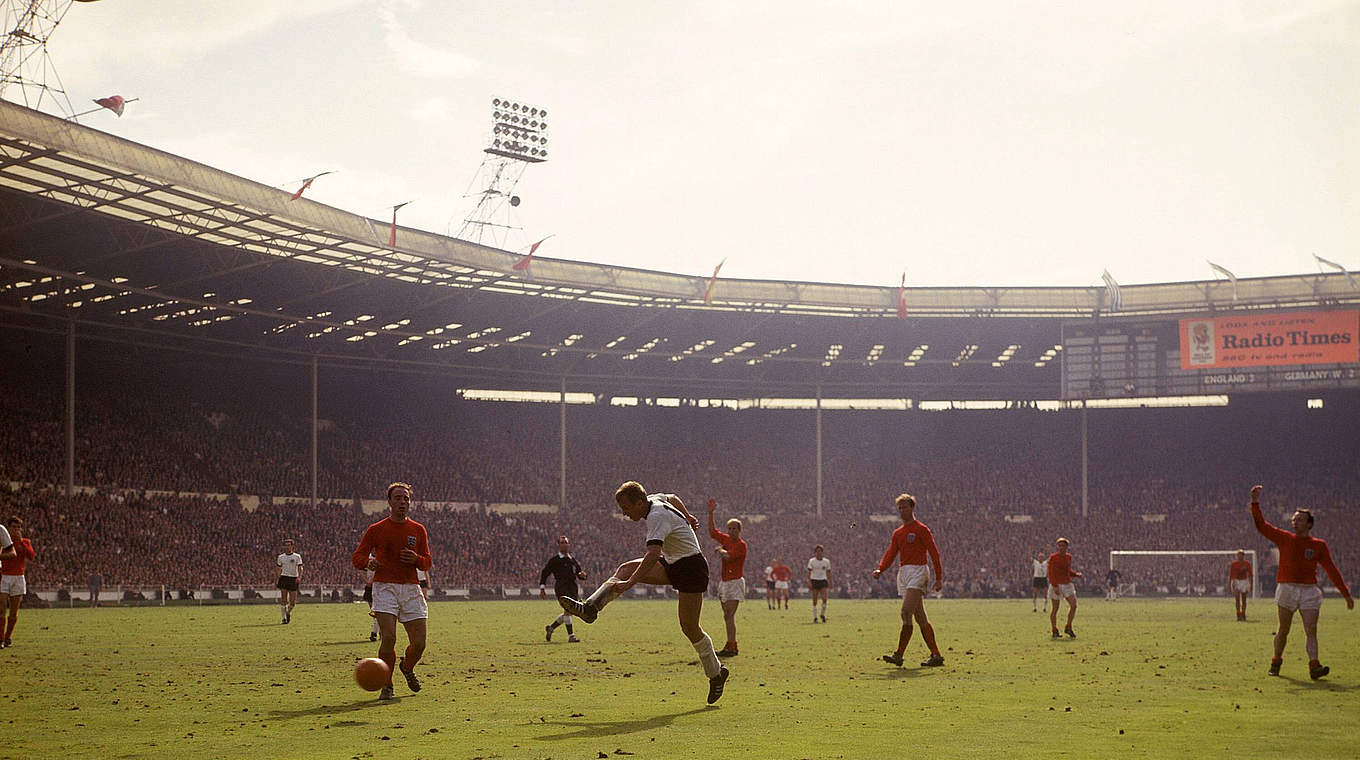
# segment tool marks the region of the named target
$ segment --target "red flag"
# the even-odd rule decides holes
[[[304,184],[288,199],[291,201],[297,200],[306,190],[310,188],[313,182],[320,177],[332,173],[331,171],[326,171],[313,176],[305,180]]]
[[[718,274],[725,262],[724,258],[715,268],[712,275],[709,280],[704,295],[704,302],[706,305],[711,304],[712,298],[712,294]]]
[[[908,315],[905,294],[905,271],[902,278],[897,298],[897,317],[900,319],[906,319]]]
[[[119,95],[112,95],[107,97],[93,100],[96,104],[114,112],[119,118],[123,114],[125,105],[125,99]]]
[[[410,202],[404,202],[391,208],[393,215],[389,235],[388,248],[395,248],[396,234],[396,215],[398,210]]]
[[[549,238],[545,238],[531,245],[528,255],[526,255],[513,265],[512,269],[516,271],[528,271],[532,262],[532,256],[539,246]]]

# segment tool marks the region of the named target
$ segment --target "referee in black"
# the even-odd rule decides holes
[[[546,581],[550,574],[554,579],[556,597],[568,596],[574,598],[579,598],[578,579],[584,580],[586,576],[579,563],[570,553],[570,540],[564,535],[557,538],[558,552],[548,560],[540,575],[540,598],[546,598]],[[568,640],[571,644],[581,641],[574,635],[571,615],[564,612],[545,628],[545,640],[550,642],[554,630],[560,625],[565,625],[569,636]]]

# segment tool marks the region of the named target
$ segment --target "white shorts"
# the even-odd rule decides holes
[[[1251,582],[1247,579],[1235,579],[1231,581],[1231,588],[1234,593],[1249,593],[1251,590]]]
[[[1063,584],[1056,586],[1050,583],[1047,595],[1048,600],[1058,601],[1062,599],[1075,598],[1076,594],[1075,587],[1072,583]]]
[[[373,590],[373,599],[372,610],[376,613],[394,614],[399,622],[403,623],[428,617],[427,603],[419,585],[415,583],[374,582],[372,586]]]
[[[778,590],[789,590],[789,581],[775,581],[775,588]]]
[[[917,589],[923,592],[927,591],[934,577],[929,565],[903,565],[899,567],[897,578],[898,595],[905,596],[908,589]]]
[[[1276,588],[1275,599],[1278,606],[1289,610],[1319,610],[1322,603],[1323,596],[1320,586],[1313,584],[1279,583]]]
[[[26,593],[26,580],[24,575],[0,575],[0,594],[23,597]]]
[[[739,578],[733,580],[721,581],[718,588],[718,597],[721,602],[732,601],[741,601],[745,599],[746,591],[746,587],[744,578]]]

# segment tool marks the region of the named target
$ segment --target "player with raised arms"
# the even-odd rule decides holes
[[[738,654],[735,614],[741,601],[745,598],[744,562],[747,555],[747,543],[741,537],[743,526],[739,519],[731,518],[725,524],[727,532],[717,530],[714,518],[717,502],[710,498],[707,503],[707,523],[710,536],[720,543],[718,551],[721,559],[721,571],[718,595],[723,613],[727,639],[724,648],[716,654],[720,657],[730,657]]]
[[[882,656],[883,661],[901,667],[903,663],[903,656],[913,634],[913,618],[920,627],[923,637],[930,651],[930,657],[920,664],[924,667],[935,667],[945,665],[937,645],[934,630],[927,617],[923,602],[928,586],[939,592],[942,587],[942,567],[938,548],[928,527],[914,517],[915,498],[905,493],[896,497],[895,502],[902,524],[893,532],[889,547],[871,577],[876,579],[890,567],[895,556],[900,560],[897,581],[898,592],[904,598],[900,614],[902,622],[897,648],[894,653]],[[925,564],[928,555],[931,565]]]
[[[1052,603],[1050,614],[1051,637],[1055,639],[1061,638],[1057,625],[1057,618],[1060,601],[1066,599],[1068,606],[1068,611],[1064,631],[1070,638],[1077,638],[1072,626],[1077,606],[1076,591],[1071,579],[1084,577],[1083,574],[1072,569],[1072,555],[1068,554],[1069,540],[1061,537],[1057,539],[1057,550],[1046,560],[1049,587],[1047,599]]]
[[[719,660],[710,638],[699,625],[703,596],[708,586],[708,566],[694,529],[700,524],[687,510],[677,495],[660,493],[650,494],[637,481],[627,481],[616,490],[615,498],[621,512],[632,521],[646,521],[646,552],[644,556],[624,563],[584,602],[568,597],[558,598],[561,606],[587,623],[593,623],[606,605],[638,583],[662,586],[669,585],[677,590],[680,629],[692,645],[709,680],[708,704],[713,704],[722,696],[729,671]]]
[[[1347,586],[1332,559],[1326,541],[1310,536],[1315,520],[1310,511],[1305,509],[1296,510],[1291,518],[1292,532],[1273,526],[1264,519],[1259,502],[1262,486],[1256,484],[1250,491],[1250,514],[1257,530],[1279,548],[1279,563],[1275,596],[1279,624],[1274,640],[1274,650],[1268,673],[1278,677],[1282,663],[1282,657],[1296,610],[1304,624],[1310,678],[1316,680],[1327,675],[1331,669],[1319,662],[1317,626],[1323,596],[1316,577],[1318,565],[1322,566],[1330,580],[1344,598],[1348,610],[1353,609],[1354,602]]]
[[[1230,563],[1228,570],[1229,585],[1235,598],[1236,621],[1245,621],[1247,599],[1252,591],[1254,581],[1251,563],[1245,559],[1245,550],[1239,549],[1236,553],[1236,559]]]
[[[376,614],[380,633],[379,657],[393,670],[400,668],[411,691],[420,692],[421,685],[414,671],[426,647],[428,608],[417,579],[417,569],[428,570],[433,563],[424,526],[408,517],[413,491],[409,484],[394,481],[386,490],[390,516],[369,526],[352,555],[352,564],[357,569],[373,569],[373,610]],[[400,621],[407,632],[408,645],[398,665],[395,652],[396,625]],[[394,695],[389,672],[389,683],[380,691],[379,700],[392,699]]]

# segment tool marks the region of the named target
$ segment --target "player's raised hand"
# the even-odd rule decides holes
[[[716,510],[717,504],[716,499],[710,498],[707,502],[707,511],[711,514]]]
[[[1250,493],[1250,497],[1252,502],[1258,502],[1261,493],[1263,489],[1263,485],[1256,485],[1251,488]]]

